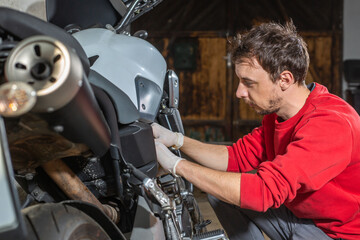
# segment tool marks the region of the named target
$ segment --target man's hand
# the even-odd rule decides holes
[[[156,149],[157,159],[160,164],[165,170],[174,174],[175,176],[176,174],[176,167],[180,161],[185,160],[175,155],[163,144],[162,143],[155,140],[155,145]]]
[[[172,147],[176,149],[177,151],[183,144],[184,140],[184,136],[180,133],[175,133],[167,129],[156,123],[153,123],[152,125],[153,135],[156,140],[161,143],[168,147]]]

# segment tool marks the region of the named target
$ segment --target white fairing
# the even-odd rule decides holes
[[[166,72],[166,63],[163,57],[157,49],[148,42],[140,38],[118,34],[106,29],[95,28],[81,31],[74,34],[73,35],[79,42],[89,58],[98,55],[99,57],[92,66],[91,69],[97,72],[107,79],[113,84],[127,94],[137,109],[138,107],[138,99],[135,82],[135,77],[142,77],[155,83],[162,91]]]

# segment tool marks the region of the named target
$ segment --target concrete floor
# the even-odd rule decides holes
[[[215,213],[209,203],[207,199],[207,194],[196,188],[194,188],[194,195],[197,201],[201,212],[203,216],[204,220],[210,220],[213,222],[207,226],[207,230],[210,231],[218,229],[222,229],[222,228],[221,224],[217,218]]]
[[[194,188],[194,195],[197,201],[201,212],[203,216],[204,220],[211,220],[212,222],[209,226],[208,224],[207,230],[210,231],[218,229],[223,229],[223,228],[211,206],[208,201],[206,193],[205,193],[200,190],[196,188]],[[266,240],[270,240],[270,238],[264,234],[264,239]]]

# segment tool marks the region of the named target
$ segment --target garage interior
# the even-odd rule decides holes
[[[235,96],[238,80],[234,72],[234,67],[227,52],[228,40],[237,34],[250,29],[254,25],[272,21],[283,23],[291,19],[297,27],[299,34],[303,37],[307,44],[310,56],[310,67],[306,80],[307,84],[314,82],[320,83],[328,88],[330,92],[345,99],[360,113],[360,86],[359,64],[356,60],[360,59],[360,50],[354,48],[360,41],[360,29],[355,34],[356,25],[353,20],[360,20],[356,13],[360,8],[360,4],[353,0],[290,0],[214,0],[210,1],[198,0],[187,1],[181,0],[164,0],[161,4],[134,22],[129,30],[134,33],[140,30],[146,30],[149,34],[147,40],[153,44],[165,58],[169,69],[175,70],[180,80],[180,102],[179,107],[186,136],[206,142],[222,144],[230,144],[248,133],[254,128],[260,125],[262,117],[254,112],[249,106]],[[44,2],[34,0],[32,5],[27,1],[27,7],[20,3],[15,3],[11,0],[0,0],[0,6],[8,6],[28,12],[44,19]],[[205,218],[213,221],[209,229],[217,229],[221,227],[207,201],[205,193],[195,189],[198,201]]]
[[[132,32],[143,29],[147,29],[149,36],[149,41],[153,43],[164,56],[170,69],[174,69],[180,79],[180,103],[179,108],[184,126],[186,136],[207,142],[214,143],[230,144],[260,125],[262,116],[258,115],[246,104],[235,96],[238,80],[234,72],[234,67],[227,52],[227,45],[228,39],[241,32],[249,29],[254,25],[272,21],[283,23],[292,19],[299,33],[303,37],[307,44],[310,57],[310,67],[305,83],[317,82],[327,87],[331,93],[347,98],[354,106],[353,98],[350,91],[343,86],[343,35],[344,1],[338,0],[303,1],[299,0],[286,1],[278,0],[256,0],[252,1],[240,0],[190,1],[173,0],[163,2],[156,8],[132,24]],[[202,212],[214,222],[208,227],[216,229],[221,226],[208,203],[205,194],[198,190],[197,194]]]

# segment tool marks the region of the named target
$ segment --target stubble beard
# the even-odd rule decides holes
[[[281,102],[281,98],[276,98],[278,99],[269,100],[269,107],[266,109],[261,109],[257,111],[260,115],[266,115],[278,112],[280,110],[279,103]]]
[[[253,107],[256,112],[261,115],[266,115],[278,112],[280,109],[280,104],[282,100],[282,98],[276,95],[277,96],[273,96],[273,98],[268,101],[268,106],[266,109],[262,109],[257,106],[253,101],[249,100],[246,101],[246,103]]]

